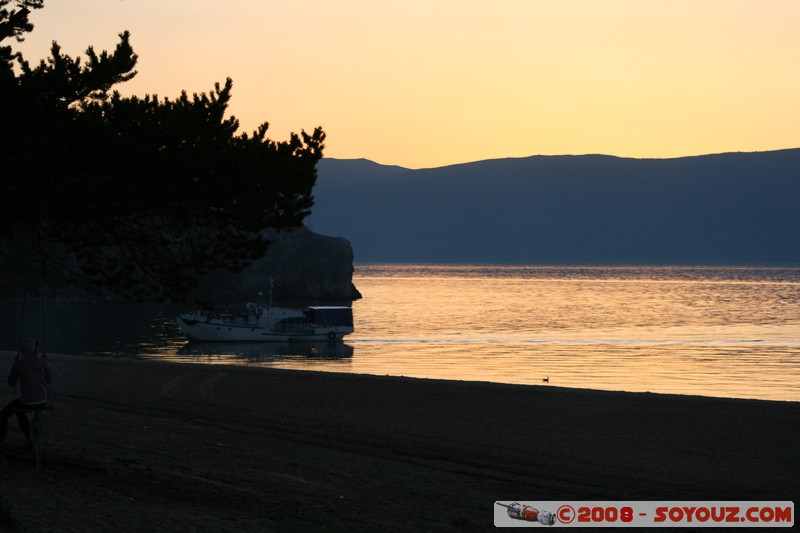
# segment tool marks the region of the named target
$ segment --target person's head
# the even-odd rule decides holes
[[[28,338],[23,341],[20,352],[26,355],[38,355],[39,349],[39,344],[37,339],[33,338]]]

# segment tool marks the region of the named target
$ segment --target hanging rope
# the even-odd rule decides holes
[[[46,339],[45,316],[45,305],[46,299],[43,293],[41,303],[41,314],[42,318],[41,323],[42,341],[41,346],[41,351],[42,355],[46,355]]]
[[[19,333],[17,347],[17,355],[21,355],[22,338],[24,330],[26,304],[27,296],[23,296],[22,305]]]
[[[20,324],[17,347],[17,353],[16,358],[18,359],[21,355],[23,335],[24,330],[25,318],[25,314],[27,301],[27,297],[25,294],[22,299],[22,306]],[[16,381],[13,386],[8,389],[11,394],[11,398],[13,399],[17,397],[17,386]]]
[[[41,348],[41,354],[40,356],[46,359],[47,358],[46,343],[46,313],[45,315],[46,307],[46,299],[43,292],[41,303],[41,313],[42,317],[41,328],[42,339]],[[47,392],[47,401],[50,409],[54,409],[53,402],[53,397],[48,384],[45,384]]]

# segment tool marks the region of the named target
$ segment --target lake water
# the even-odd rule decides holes
[[[601,389],[800,401],[800,268],[717,267],[585,267],[418,265],[356,265],[354,282],[365,298],[354,303],[356,332],[338,344],[323,343],[234,345],[186,344],[174,322],[175,306],[127,305],[84,306],[47,304],[45,309],[48,350],[56,352],[159,359],[206,364],[217,363],[259,365],[282,368]],[[21,301],[6,302],[2,309],[7,327],[0,348],[11,349],[19,336],[41,335],[41,305],[28,300],[25,323],[21,325]]]

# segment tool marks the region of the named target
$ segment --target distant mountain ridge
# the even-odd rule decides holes
[[[550,264],[800,264],[800,148],[768,152],[732,153],[669,159],[633,159],[599,155],[543,156],[490,160],[428,169],[414,170],[362,160],[323,159],[318,165],[319,177],[314,193],[316,203],[308,223],[316,232],[344,237],[352,242],[356,262],[503,263]]]

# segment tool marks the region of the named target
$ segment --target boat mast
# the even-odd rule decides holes
[[[269,294],[267,312],[267,318],[266,327],[272,329],[271,313],[271,309],[273,296],[273,289],[274,281],[273,277],[272,272],[270,273]]]
[[[269,292],[268,310],[269,309],[271,310],[273,296],[273,292],[274,280],[271,273],[270,279]]]

